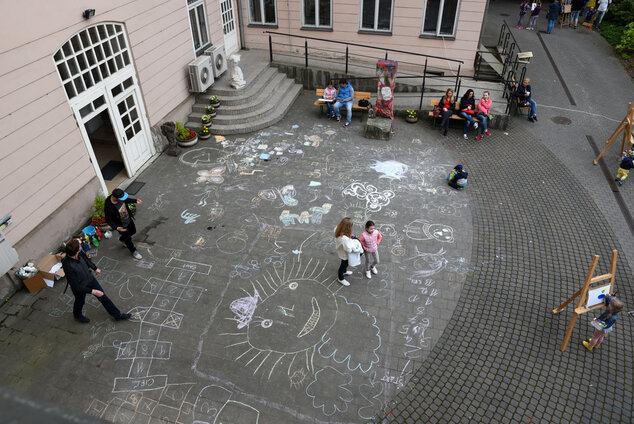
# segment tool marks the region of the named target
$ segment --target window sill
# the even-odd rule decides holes
[[[364,29],[360,29],[359,28],[358,33],[361,34],[381,35],[386,36],[392,36],[392,31],[377,31]]]
[[[250,23],[246,26],[248,27],[257,28],[267,28],[278,29],[278,25],[276,24],[268,24],[254,23]]]
[[[320,27],[306,26],[302,26],[301,25],[300,30],[309,31],[316,31],[329,32],[333,32],[333,28],[331,27]]]
[[[451,41],[455,41],[455,35],[451,36],[447,35],[440,35],[440,36],[429,34],[421,34],[420,33],[419,38],[432,39],[442,39]]]
[[[205,51],[213,45],[211,43],[207,43],[209,44],[206,44],[202,47],[195,51],[195,56],[198,57],[204,54]]]

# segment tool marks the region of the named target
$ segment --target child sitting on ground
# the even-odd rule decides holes
[[[324,90],[323,99],[328,100],[326,104],[328,112],[327,115],[329,120],[335,116],[333,106],[337,93],[333,80],[329,81],[327,86]]]
[[[460,189],[466,187],[467,183],[468,173],[464,171],[462,165],[458,164],[454,168],[447,177],[448,185],[455,189],[459,190]]]
[[[615,180],[619,185],[622,185],[624,180],[626,179],[629,173],[630,169],[634,168],[634,161],[631,156],[634,156],[634,151],[630,151],[630,156],[624,154],[617,173]]]
[[[588,341],[582,341],[583,346],[590,351],[594,348],[598,348],[607,334],[613,330],[613,326],[618,317],[618,313],[623,309],[623,303],[618,299],[612,297],[609,293],[605,297],[605,304],[609,309],[599,316],[598,320],[603,324],[601,329],[595,329],[591,339]]]

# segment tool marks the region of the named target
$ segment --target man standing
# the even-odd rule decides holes
[[[138,199],[130,198],[127,193],[117,187],[112,193],[108,200],[106,200],[104,209],[106,222],[114,229],[118,231],[120,235],[119,240],[123,242],[130,251],[135,259],[142,259],[142,257],[136,249],[132,241],[132,236],[136,233],[136,229],[132,215],[128,205],[131,204],[142,204],[142,199]]]
[[[517,91],[517,95],[519,99],[522,106],[530,106],[530,114],[528,118],[529,122],[535,122],[538,120],[536,114],[536,102],[531,98],[532,94],[532,90],[530,84],[530,78],[525,78],[522,84],[518,87]]]
[[[558,0],[552,0],[548,10],[547,17],[548,22],[547,31],[547,35],[551,33],[555,23],[559,16],[561,7]]]
[[[100,275],[101,271],[80,249],[80,245],[78,239],[73,239],[65,246],[66,255],[62,260],[62,265],[68,285],[70,286],[75,298],[73,309],[73,314],[76,320],[82,323],[88,323],[90,320],[83,315],[82,311],[85,301],[86,294],[91,294],[97,297],[108,313],[117,320],[125,320],[131,317],[130,313],[123,314],[104,293],[102,288],[90,270],[94,270],[96,275]]]
[[[599,27],[604,16],[607,11],[608,7],[611,3],[613,1],[609,0],[598,0],[597,15],[596,17],[593,25],[595,29],[599,29]]]
[[[345,105],[347,112],[347,121],[344,127],[348,127],[350,124],[352,116],[352,110],[354,95],[354,89],[347,80],[341,79],[339,83],[340,85],[338,93],[336,99],[336,103],[334,104],[334,108],[337,120],[339,122],[341,118],[340,112],[340,108]]]

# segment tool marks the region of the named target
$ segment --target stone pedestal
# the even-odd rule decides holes
[[[236,89],[241,89],[246,85],[246,81],[244,79],[243,73],[241,69],[238,65],[239,61],[240,63],[241,56],[237,54],[233,54],[229,59],[229,68],[231,79],[230,86]]]
[[[392,120],[388,118],[382,117],[377,117],[372,119],[367,119],[364,131],[364,137],[371,139],[386,140],[390,140],[392,136]]]

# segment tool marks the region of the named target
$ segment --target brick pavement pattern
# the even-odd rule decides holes
[[[607,222],[580,181],[570,177],[566,169],[544,145],[522,127],[505,136],[501,132],[480,142],[459,139],[457,130],[450,131],[447,147],[456,149],[457,155],[465,158],[465,168],[469,173],[469,190],[473,207],[474,239],[472,261],[475,271],[468,277],[453,317],[435,348],[404,388],[373,422],[426,423],[632,423],[633,352],[631,306],[632,285],[624,252],[620,251],[615,289],[626,304],[613,332],[598,349],[589,353],[580,343],[593,333],[588,321],[598,314],[589,313],[579,318],[567,349],[563,354],[559,348],[572,315],[573,303],[557,316],[550,312],[581,287],[594,253],[601,256],[596,274],[608,273],[610,252],[619,247]]]

